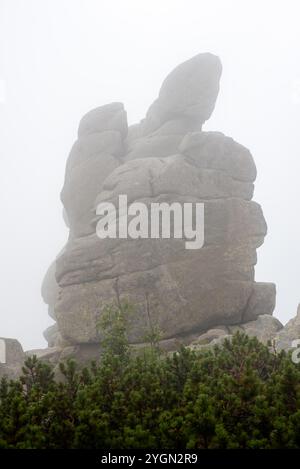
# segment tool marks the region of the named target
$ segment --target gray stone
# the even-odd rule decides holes
[[[207,349],[213,348],[215,346],[222,346],[226,340],[232,341],[232,334],[220,333],[219,335],[214,337],[212,340],[208,341],[203,340],[192,342],[188,347],[189,349],[198,352],[196,351],[201,351]]]
[[[45,330],[43,335],[47,342],[49,348],[56,347],[61,347],[69,345],[61,336],[57,323],[55,323],[55,324],[49,327]]]
[[[121,133],[123,137],[126,137],[128,131],[127,120],[127,116],[126,112],[122,103],[112,103],[94,109],[87,113],[81,120],[79,125],[78,134],[79,138],[86,136],[90,134],[99,133],[112,130],[117,131]]]
[[[0,380],[2,377],[6,377],[9,379],[14,379],[18,377],[21,373],[25,358],[25,354],[24,353],[21,345],[18,341],[14,339],[4,338],[0,338]]]
[[[96,154],[73,168],[65,179],[65,183],[61,195],[61,199],[65,207],[67,214],[71,231],[73,236],[80,237],[94,232],[93,226],[91,225],[94,215],[93,209],[95,200],[98,193],[101,192],[103,181],[119,164],[118,160],[114,156],[107,154]]]
[[[190,347],[193,348],[196,346],[201,345],[206,345],[210,343],[215,339],[219,339],[217,338],[222,337],[225,335],[228,335],[228,331],[226,327],[223,326],[222,328],[217,328],[211,329],[206,332],[202,334],[195,340],[190,344]]]
[[[26,354],[27,357],[31,357],[35,356],[41,361],[50,365],[55,366],[60,362],[60,358],[63,351],[64,350],[60,347],[50,347],[52,348],[40,349],[35,349],[27,351]]]
[[[145,158],[161,158],[169,156],[178,153],[178,149],[182,139],[182,136],[170,135],[164,135],[154,136],[150,136],[135,140],[132,146],[128,150],[128,152],[126,156],[126,160],[129,160]]]
[[[178,151],[189,157],[194,161],[196,165],[202,168],[212,169],[225,172],[238,181],[248,182],[252,183],[256,178],[257,173],[255,164],[252,156],[248,149],[239,144],[232,139],[219,132],[195,132],[186,135],[182,141]]]
[[[223,326],[219,326],[213,329],[210,329],[206,332],[200,335],[197,339],[192,341],[189,347],[194,350],[200,350],[207,347],[212,347],[215,345],[221,345],[225,339],[231,339],[233,335],[238,331],[245,334],[250,337],[256,337],[261,342],[266,345],[274,340],[278,333],[278,331],[283,331],[283,326],[278,319],[267,314],[265,314],[258,317],[256,320],[232,326],[233,325]]]
[[[276,288],[275,284],[269,283],[260,282],[256,282],[254,285],[253,291],[248,303],[247,308],[243,316],[243,321],[247,322],[254,319],[259,317],[261,315],[265,315],[267,314],[272,315],[275,308],[276,302]]]
[[[211,54],[199,54],[176,67],[165,79],[160,90],[158,99],[153,104],[148,111],[144,124],[144,133],[150,133],[158,128],[167,121],[182,117],[194,119],[200,127],[209,118],[213,111],[219,90],[219,84],[222,68],[219,58]]]
[[[68,176],[73,168],[83,163],[90,158],[96,155],[107,154],[111,155],[117,158],[121,158],[124,153],[123,141],[121,133],[117,131],[111,130],[112,131],[107,131],[88,134],[78,139],[74,144],[71,150],[67,163],[66,169],[66,173]]]
[[[268,341],[272,341],[278,331],[280,331],[283,327],[281,323],[277,318],[273,317],[268,314],[264,314],[259,316],[255,321],[251,321],[240,325],[242,331],[246,333],[250,337],[255,337],[261,342],[267,345]]]
[[[59,286],[56,280],[56,261],[54,261],[50,266],[47,271],[42,284],[42,297],[45,303],[49,305],[54,306],[56,303],[58,298],[59,292]]]
[[[218,93],[221,65],[218,58],[210,54],[200,54],[177,67],[164,81],[158,97],[140,123],[127,128],[126,113],[121,103],[113,103],[94,110],[84,116],[79,126],[78,139],[70,152],[62,196],[70,228],[70,237],[64,250],[57,259],[52,271],[50,282],[46,281],[44,297],[58,324],[45,333],[50,345],[59,345],[67,355],[76,355],[75,349],[92,357],[102,338],[98,323],[107,304],[129,301],[135,308],[135,314],[131,319],[130,342],[138,348],[143,344],[150,316],[162,331],[162,342],[168,349],[193,340],[203,331],[219,328],[225,334],[209,332],[212,342],[220,340],[225,335],[231,335],[226,328],[251,322],[272,314],[275,303],[275,285],[255,282],[254,268],[257,261],[256,250],[263,242],[268,229],[260,205],[252,200],[256,170],[252,156],[246,148],[218,132],[201,132],[202,125],[212,113]],[[111,202],[117,206],[119,196],[126,194],[129,203],[141,201],[149,208],[153,202],[204,203],[205,215],[204,247],[197,250],[186,250],[184,239],[100,239],[96,235],[97,216],[96,209],[99,202]],[[275,320],[263,319],[266,329],[262,340],[276,328]],[[59,286],[58,295],[53,292],[53,277]],[[247,326],[251,334],[259,325],[252,324]]]
[[[5,359],[4,364],[9,365],[7,366],[20,364],[23,361],[24,357],[24,353],[21,344],[15,339],[4,338],[0,338],[0,340],[5,342]]]
[[[289,321],[279,332],[276,336],[275,339],[276,348],[279,350],[289,350],[293,349],[293,344],[292,346],[293,341],[300,339],[300,304],[299,304],[296,316]]]

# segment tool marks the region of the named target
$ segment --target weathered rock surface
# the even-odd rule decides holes
[[[165,79],[160,90],[158,98],[152,105],[148,111],[143,126],[143,133],[149,133],[159,129],[162,125],[171,120],[178,119],[184,119],[194,121],[200,129],[202,125],[211,115],[213,111],[219,90],[219,84],[222,68],[219,58],[210,53],[198,55],[176,67]]]
[[[0,379],[5,376],[10,379],[15,379],[20,375],[24,362],[25,356],[22,347],[18,341],[14,339],[0,338]]]
[[[124,140],[127,134],[127,118],[122,103],[114,103],[92,110],[83,117],[80,123],[78,133],[78,139],[71,150],[67,164],[65,181],[61,196],[65,209],[70,230],[71,236],[79,237],[94,233],[94,228],[91,223],[94,217],[93,207],[96,197],[102,189],[103,180],[120,164],[120,159],[124,152]]]
[[[196,338],[193,339],[189,346],[192,350],[200,350],[204,348],[222,344],[225,338],[231,339],[233,334],[238,331],[243,332],[250,337],[257,337],[257,339],[266,345],[271,341],[272,349],[276,350],[277,352],[283,350],[288,351],[295,350],[296,347],[299,347],[300,335],[300,304],[296,315],[284,327],[279,320],[269,315],[259,315],[256,320],[233,326],[218,326],[213,329],[210,329]]]
[[[162,330],[165,344],[185,342],[207,330],[243,324],[252,333],[254,329],[259,333],[260,325],[255,321],[263,321],[267,332],[261,336],[264,341],[278,325],[271,317],[275,304],[275,285],[255,282],[254,269],[257,260],[256,249],[263,243],[267,228],[261,207],[252,200],[257,168],[248,149],[221,133],[202,131],[202,126],[212,113],[218,93],[222,65],[218,58],[210,54],[200,54],[176,68],[165,80],[157,98],[141,123],[128,127],[123,104],[113,103],[96,109],[84,116],[79,126],[78,137],[68,159],[62,199],[70,232],[68,243],[51,268],[44,283],[43,294],[51,315],[58,323],[45,333],[50,346],[71,346],[92,348],[102,340],[98,325],[103,309],[108,303],[126,300],[134,305],[136,313],[132,321],[130,341],[138,346],[143,343],[150,317]],[[99,202],[117,203],[119,196],[126,194],[129,202],[143,202],[149,207],[152,202],[203,202],[205,209],[205,241],[202,249],[186,250],[185,239],[99,239],[96,234],[96,208]]]
[[[238,331],[244,333],[250,337],[257,337],[258,340],[264,344],[267,345],[269,341],[273,341],[277,335],[278,331],[284,330],[283,326],[279,320],[269,315],[261,315],[256,320],[244,323],[234,326],[218,326],[202,334],[190,344],[190,348],[196,350],[207,346],[211,346],[222,343],[227,338],[231,339],[232,335]]]
[[[300,340],[300,304],[299,304],[296,316],[287,323],[283,329],[279,331],[279,332],[275,337],[275,342],[277,350],[289,350],[293,348],[293,341]]]

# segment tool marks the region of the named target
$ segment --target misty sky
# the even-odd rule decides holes
[[[62,208],[59,197],[63,182],[66,158],[75,139],[79,120],[88,110],[112,101],[124,101],[130,124],[139,121],[158,93],[162,80],[176,65],[198,53],[208,51],[219,55],[224,66],[219,98],[212,118],[205,124],[204,129],[221,131],[251,149],[258,169],[255,198],[262,206],[270,231],[258,253],[257,280],[275,282],[278,290],[276,316],[284,322],[294,316],[300,299],[300,217],[299,213],[300,187],[299,115],[300,111],[300,1],[191,0],[0,0],[0,207],[1,217],[0,250],[0,336],[17,338],[26,349],[46,346],[41,332],[52,322],[40,297],[40,286],[47,267],[66,242],[67,234],[61,215]]]

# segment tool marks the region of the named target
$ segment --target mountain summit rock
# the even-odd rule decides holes
[[[255,163],[248,149],[220,132],[202,130],[202,126],[212,114],[218,94],[222,67],[218,57],[208,53],[198,55],[177,66],[165,79],[156,99],[141,122],[128,127],[126,112],[122,103],[112,103],[92,110],[83,117],[79,125],[78,138],[71,150],[67,163],[64,186],[61,195],[64,208],[64,217],[70,230],[68,242],[49,270],[43,285],[43,296],[49,307],[49,313],[57,323],[45,332],[50,347],[69,348],[75,347],[93,351],[95,344],[101,344],[101,333],[98,324],[106,304],[128,302],[136,309],[131,325],[130,340],[132,344],[142,344],[150,319],[162,332],[162,345],[168,348],[176,347],[180,342],[188,344],[205,331],[221,326],[230,327],[256,321],[261,314],[271,316],[275,305],[275,285],[255,281],[254,268],[257,260],[256,249],[263,243],[267,227],[260,205],[252,200],[256,175]],[[189,251],[184,248],[185,239],[99,239],[96,234],[96,207],[101,202],[115,203],[125,193],[129,202],[165,202],[170,203],[203,202],[205,207],[205,243],[201,249]]]

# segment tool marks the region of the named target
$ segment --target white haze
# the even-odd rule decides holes
[[[59,194],[63,184],[65,164],[69,150],[76,137],[77,125],[83,114],[92,108],[113,101],[124,101],[130,123],[140,120],[158,92],[161,82],[174,66],[200,52],[210,51],[220,56],[223,64],[221,89],[215,112],[204,128],[222,131],[251,149],[258,169],[255,198],[262,206],[269,226],[269,233],[259,253],[256,279],[276,282],[278,290],[276,316],[285,322],[295,314],[300,298],[299,280],[300,276],[299,153],[300,77],[299,27],[300,1],[205,0],[0,0],[0,204],[1,222],[0,245],[0,336],[18,338],[25,349],[46,346],[41,333],[51,322],[40,296],[40,286],[45,270],[67,240],[67,232],[62,220]]]

